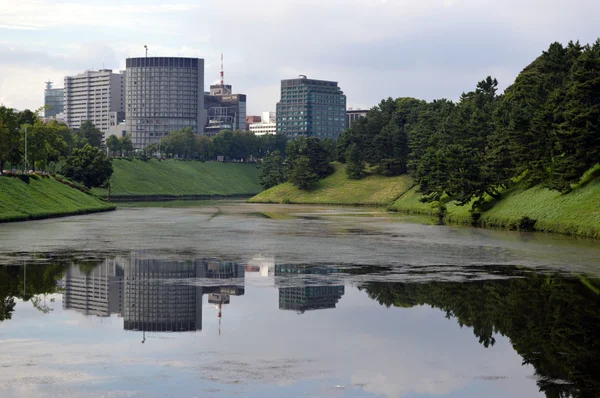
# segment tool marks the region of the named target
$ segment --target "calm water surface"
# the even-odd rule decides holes
[[[393,215],[373,209],[242,204],[233,202],[211,202],[183,208],[127,207],[111,213],[51,220],[0,225],[0,397],[208,397],[213,396],[410,397],[600,397],[600,245],[596,242],[545,235],[426,225],[422,219]]]

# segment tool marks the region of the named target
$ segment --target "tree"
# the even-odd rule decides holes
[[[6,162],[10,162],[14,164],[19,163],[22,151],[19,145],[20,141],[17,116],[13,110],[0,105],[0,176],[4,169]]]
[[[87,120],[81,124],[79,129],[76,134],[76,139],[77,147],[81,148],[87,144],[94,147],[100,147],[103,139],[104,133],[94,126],[94,125],[91,121]]]
[[[114,135],[110,135],[107,139],[106,141],[106,145],[109,150],[112,153],[113,157],[116,153],[121,151],[121,142],[118,137]]]
[[[311,159],[306,155],[299,155],[295,160],[290,174],[289,181],[294,185],[303,190],[307,190],[313,187],[316,182],[320,179],[319,175],[315,172],[311,165]]]
[[[55,123],[47,124],[38,119],[33,125],[24,124],[21,128],[21,144],[24,148],[27,141],[27,156],[28,166],[34,169],[45,169],[48,163],[52,161],[56,161],[62,156],[67,156],[69,149],[60,132],[63,126]]]
[[[285,168],[282,157],[279,151],[274,151],[265,156],[259,167],[260,174],[259,176],[261,185],[265,190],[280,184],[286,181]]]
[[[123,156],[124,152],[126,157],[130,152],[132,152],[134,149],[131,139],[131,137],[128,133],[126,136],[119,138],[121,156]]]
[[[347,163],[346,172],[348,178],[353,179],[361,179],[364,175],[365,163],[358,147],[356,144],[352,144],[348,150],[346,156],[346,165]]]
[[[113,172],[111,161],[102,150],[86,144],[83,148],[74,150],[63,169],[63,174],[69,178],[82,183],[87,187],[99,187],[105,184]]]

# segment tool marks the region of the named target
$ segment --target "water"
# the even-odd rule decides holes
[[[373,209],[242,204],[235,202],[209,202],[183,208],[125,208],[113,213],[0,225],[0,308],[0,397],[205,397],[209,396],[456,397],[593,397],[600,396],[600,297],[600,249],[597,242],[545,235],[426,225],[429,220],[393,215]]]

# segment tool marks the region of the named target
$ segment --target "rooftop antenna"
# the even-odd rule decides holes
[[[45,81],[46,87],[46,89],[52,89],[52,86],[53,82],[49,80],[46,83]]]
[[[145,51],[145,56],[147,59],[148,55],[148,49],[147,45],[144,45]]]
[[[223,55],[221,52],[221,61],[220,78],[220,84],[224,89],[224,66]]]

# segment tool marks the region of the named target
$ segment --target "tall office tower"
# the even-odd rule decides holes
[[[78,129],[82,123],[89,120],[100,130],[104,132],[108,131],[111,124],[111,119],[118,119],[123,120],[125,115],[124,98],[125,76],[123,72],[113,73],[111,69],[102,69],[98,71],[88,71],[75,76],[65,76],[64,81],[64,109],[67,125],[74,129]]]
[[[171,132],[180,130],[187,127],[202,135],[204,130],[204,60],[197,58],[159,57],[147,57],[145,58],[127,58],[126,63],[126,76],[127,80],[126,95],[126,131],[131,134],[133,144],[135,149],[141,149],[152,143],[156,143]]]
[[[301,136],[312,136],[322,139],[329,138],[336,139],[346,128],[346,97],[338,86],[338,82],[311,79],[301,76],[300,78],[284,80],[281,81],[281,100],[277,103],[276,116],[277,133],[286,135],[291,138]]]
[[[58,114],[63,113],[64,109],[64,88],[53,88],[52,86],[53,82],[47,81],[44,93],[44,115],[46,118],[55,116]]]

